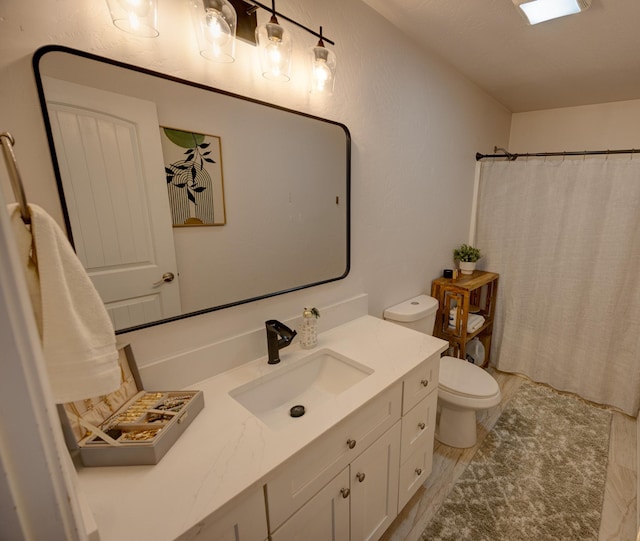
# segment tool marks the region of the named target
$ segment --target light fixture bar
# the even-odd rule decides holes
[[[313,35],[335,46],[335,42],[322,35],[315,31],[290,18],[283,14],[278,12],[267,6],[255,0],[249,0],[247,1],[273,14],[277,17],[287,21],[295,25]]]

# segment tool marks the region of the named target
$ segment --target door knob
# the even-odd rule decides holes
[[[421,386],[427,387],[429,383],[429,380],[425,379],[424,379],[419,382],[423,385]]]
[[[161,285],[166,282],[170,282],[174,280],[175,276],[172,272],[167,272],[162,275],[162,276],[161,280],[152,284],[152,287],[157,287]]]
[[[350,489],[348,488],[342,488],[340,491],[341,494],[344,499],[348,498],[350,494]]]
[[[356,474],[356,477],[359,482],[363,482],[365,478],[365,473],[360,472]]]
[[[350,439],[348,439],[346,443],[349,448],[349,449],[353,449],[356,445],[356,440]]]
[[[418,426],[420,430],[424,430],[426,426],[427,425],[423,422],[419,422],[421,423],[418,423]]]

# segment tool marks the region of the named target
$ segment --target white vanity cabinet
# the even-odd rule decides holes
[[[267,501],[272,541],[346,539],[357,541],[373,541],[378,540],[404,506],[431,472],[438,385],[439,355],[434,355],[409,372],[404,378],[384,391],[284,464],[267,482]]]
[[[270,528],[273,533],[290,517],[313,497],[330,481],[395,424],[401,418],[402,383],[398,382],[378,395],[283,464],[266,483]]]
[[[272,397],[268,383],[282,376],[293,389],[307,385],[292,378],[314,353],[295,346],[288,348],[280,365],[270,366],[263,356],[192,384],[205,395],[205,407],[163,459],[152,467],[78,468],[78,487],[85,496],[102,541],[149,539],[160,541],[256,541],[325,540],[377,541],[431,472],[431,467],[440,353],[447,349],[449,343],[364,313],[321,334],[322,348],[343,363],[362,368],[366,375],[346,389],[322,386],[327,382],[345,384],[344,378],[331,369],[331,376],[312,383],[313,392],[325,390],[330,394],[295,398],[307,408],[301,419],[289,419],[285,407],[283,424],[271,423],[260,416],[260,405],[252,409],[239,399],[238,390],[263,389],[255,395]],[[201,363],[209,363],[210,355],[195,350],[189,361],[197,374]],[[173,370],[165,367],[148,372],[153,381],[161,371],[168,379]],[[167,498],[171,500],[170,512],[158,511],[166,508]],[[358,310],[366,310],[363,300],[358,300]]]
[[[375,540],[379,539],[397,515],[398,473],[400,426],[399,420],[395,425],[356,458],[350,465],[346,467],[319,492],[272,534],[272,541],[325,541],[330,539]]]

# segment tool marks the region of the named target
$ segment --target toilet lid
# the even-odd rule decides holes
[[[495,379],[483,369],[467,361],[458,358],[450,357],[442,357],[440,360],[440,366],[439,385],[443,388],[450,392],[460,395],[480,398],[493,396],[499,391],[499,387]]]

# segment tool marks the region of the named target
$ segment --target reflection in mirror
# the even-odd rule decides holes
[[[118,333],[239,304],[344,278],[349,271],[350,229],[350,138],[347,126],[63,47],[49,46],[35,52],[34,68],[68,233],[80,258],[101,295]],[[175,225],[176,216],[184,216],[192,225]],[[210,212],[209,224],[201,218]]]

